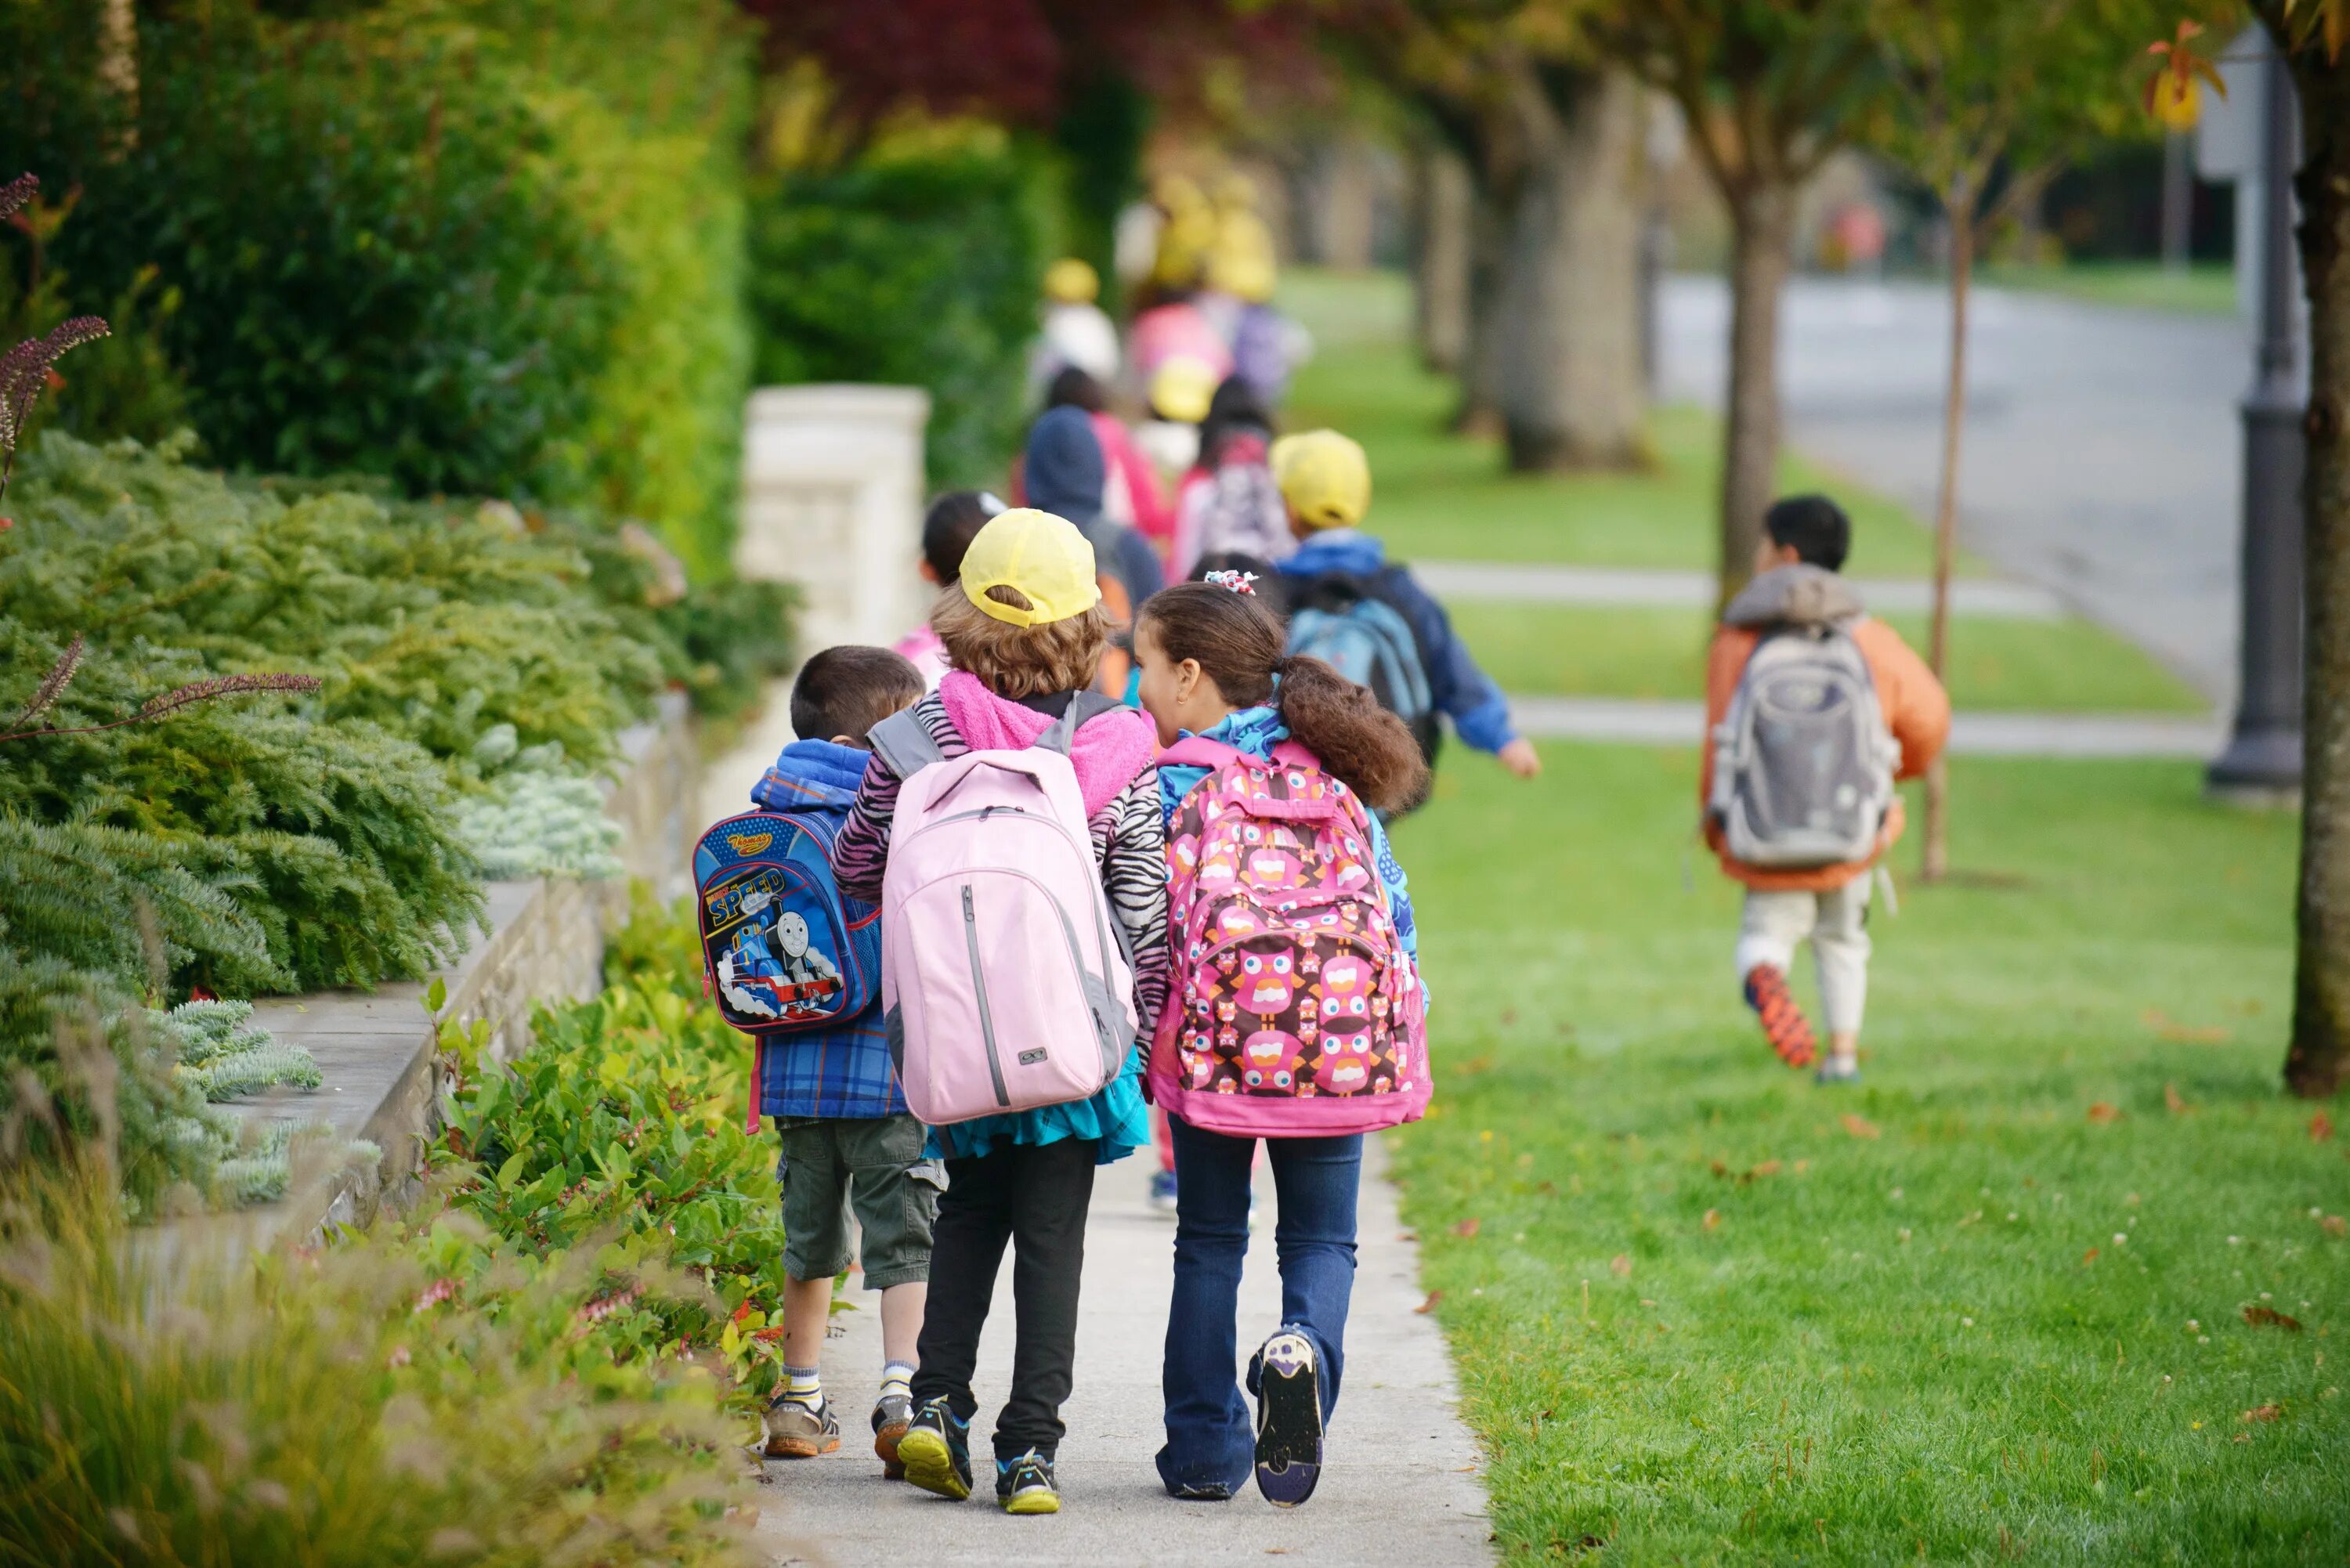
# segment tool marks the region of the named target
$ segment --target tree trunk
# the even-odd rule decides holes
[[[1471,255],[1475,195],[1467,161],[1449,145],[1430,142],[1415,160],[1414,244],[1415,327],[1420,358],[1430,369],[1445,375],[1460,374],[1469,358],[1472,327]]]
[[[1465,359],[1460,372],[1461,400],[1454,421],[1456,431],[1479,437],[1499,434],[1502,429],[1500,375],[1509,309],[1504,239],[1509,222],[1502,201],[1484,181],[1473,186],[1469,257],[1468,326]]]
[[[1639,353],[1641,105],[1638,88],[1623,72],[1552,72],[1544,88],[1529,88],[1530,159],[1507,240],[1503,322],[1500,323],[1498,381],[1511,468],[1523,472],[1627,467],[1639,462],[1645,400]]]
[[[1950,328],[1949,371],[1944,414],[1943,448],[1936,514],[1929,663],[1937,678],[1948,685],[1951,578],[1956,547],[1961,445],[1965,413],[1968,308],[1975,241],[1974,192],[1962,189],[1945,202],[1950,238]],[[1928,882],[1941,880],[1949,869],[1949,787],[1947,758],[1939,758],[1926,777],[1922,878]]]
[[[2310,305],[2311,398],[2306,417],[2307,461],[2304,482],[2306,658],[2302,849],[2293,1017],[2284,1077],[2293,1093],[2312,1096],[2333,1096],[2350,1076],[2350,53],[2333,65],[2314,39],[2291,57],[2301,108],[2303,161],[2294,180],[2302,217],[2298,239]],[[2261,7],[2274,32],[2274,5]]]
[[[1774,495],[1781,431],[1781,403],[1777,370],[1779,315],[1784,286],[1792,269],[1796,191],[1788,184],[1758,179],[1732,193],[1731,318],[1726,424],[1719,522],[1721,537],[1720,597],[1724,606],[1750,578],[1763,514]]]

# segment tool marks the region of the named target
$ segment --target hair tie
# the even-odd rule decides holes
[[[1259,579],[1256,573],[1236,570],[1211,570],[1203,575],[1202,580],[1208,584],[1225,588],[1237,594],[1254,597],[1253,584]]]

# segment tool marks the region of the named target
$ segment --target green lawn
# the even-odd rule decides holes
[[[1463,439],[1446,427],[1458,398],[1451,381],[1421,369],[1408,346],[1409,288],[1400,275],[1378,273],[1349,275],[1294,269],[1285,275],[1281,302],[1315,333],[1317,353],[1299,373],[1284,420],[1286,429],[1339,428],[1364,442],[1373,457],[1374,497],[1368,524],[1399,556],[1566,562],[1605,566],[1712,568],[1717,560],[1718,421],[1701,410],[1676,406],[1657,410],[1652,426],[1654,467],[1645,473],[1567,476],[1508,474],[1496,441]],[[1870,576],[1919,576],[1930,569],[1930,538],[1905,509],[1791,454],[1783,463],[1783,489],[1828,491],[1847,505],[1856,526],[1851,571]]]
[[[1776,1065],[1736,999],[1729,968],[1737,898],[1701,855],[1689,886],[1694,753],[1554,744],[1534,785],[1455,752],[1430,808],[1400,827],[1434,999],[1438,1098],[1430,1119],[1392,1140],[1408,1207],[1491,1466],[1493,1526],[1512,1562],[1546,1562],[1605,1546],[1604,1562],[2342,1562],[2350,1551],[2350,1242],[2335,1215],[2350,1210],[2350,1138],[2314,1138],[2311,1106],[2280,1096],[2295,824],[2205,805],[2192,764],[1960,761],[1953,765],[1955,885],[1906,889],[1898,919],[1881,909],[1863,1086],[1829,1091]],[[2298,1319],[2301,1331],[2246,1322],[2261,1307]],[[1356,1376],[1374,1376],[1376,1346],[1355,1346]]]
[[[1506,692],[1662,699],[1700,697],[1710,618],[1699,610],[1460,602],[1451,607],[1478,659]],[[2006,711],[2200,712],[2207,706],[2197,693],[2139,649],[2084,620],[2033,621],[1966,618],[1953,622],[1950,683],[1954,702],[1961,708]],[[1923,616],[1895,615],[1886,618],[1915,649],[1925,649],[1927,628]]]
[[[2170,272],[2153,260],[2121,262],[2081,262],[2048,266],[1994,265],[1982,269],[1981,279],[1993,286],[2062,294],[2098,303],[2201,314],[2231,314],[2238,308],[2233,269],[2229,264],[2197,264],[2181,272]]]

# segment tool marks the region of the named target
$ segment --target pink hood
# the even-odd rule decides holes
[[[1136,710],[1121,708],[1094,717],[1078,727],[1071,757],[1087,815],[1096,815],[1151,763],[1156,742],[1149,722]],[[958,733],[972,750],[1023,750],[1034,745],[1055,722],[1050,716],[996,694],[968,671],[951,670],[939,683],[938,693]]]

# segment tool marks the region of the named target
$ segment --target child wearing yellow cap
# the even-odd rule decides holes
[[[1412,724],[1431,761],[1440,734],[1437,715],[1447,717],[1464,743],[1494,754],[1512,774],[1529,779],[1540,774],[1540,758],[1532,744],[1515,732],[1505,699],[1455,633],[1444,607],[1399,564],[1388,562],[1381,541],[1360,528],[1371,499],[1371,474],[1362,446],[1337,431],[1320,429],[1275,441],[1269,457],[1299,548],[1278,565],[1292,607],[1291,651],[1323,657],[1367,685]]]
[[[1090,1099],[931,1127],[926,1152],[944,1159],[949,1179],[933,1231],[930,1298],[910,1390],[916,1411],[898,1451],[910,1482],[959,1501],[973,1490],[969,1449],[978,1345],[1006,1242],[1017,1247],[1018,1339],[1013,1387],[993,1428],[996,1496],[1008,1512],[1056,1511],[1054,1464],[1064,1428],[1058,1413],[1071,1388],[1083,1240],[1095,1169],[1151,1141],[1134,1053],[1124,1072]],[[1139,1037],[1148,1040],[1170,983],[1165,841],[1149,720],[1089,691],[1111,631],[1091,545],[1070,521],[1031,507],[996,515],[975,534],[930,618],[954,668],[905,715],[937,757],[1031,747],[1066,715],[1076,720],[1067,746],[1108,906],[1130,950]],[[835,877],[847,896],[880,902],[903,776],[880,741],[831,854]]]

